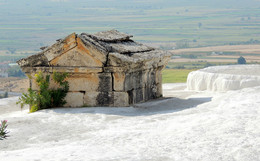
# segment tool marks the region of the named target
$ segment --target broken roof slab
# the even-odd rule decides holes
[[[114,30],[99,32],[95,34],[91,34],[83,33],[79,35],[74,33],[70,35],[63,39],[61,39],[51,46],[45,49],[41,52],[39,54],[28,57],[29,58],[22,59],[17,62],[21,67],[25,67],[56,66],[54,62],[64,54],[68,54],[73,51],[82,54],[88,54],[96,60],[102,62],[106,66],[114,66],[116,67],[128,65],[129,67],[133,65],[132,63],[139,63],[143,61],[144,63],[149,61],[149,64],[161,62],[167,62],[163,60],[165,56],[169,58],[171,54],[167,52],[161,50],[157,50],[153,48],[134,41],[130,39],[133,36]],[[59,66],[70,66],[64,62],[61,64],[56,64]],[[91,67],[91,64],[86,64],[82,66],[87,66]]]
[[[110,42],[125,41],[131,40],[129,39],[134,36],[130,35],[120,32],[116,30],[110,30],[108,31],[104,31],[93,34],[86,34],[88,35],[92,38],[98,41]]]

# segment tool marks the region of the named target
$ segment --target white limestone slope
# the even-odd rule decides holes
[[[199,92],[184,90],[186,84],[163,84],[164,96],[169,97],[167,98],[135,105],[135,107],[123,108],[102,107],[86,108],[59,108],[42,110],[34,113],[28,114],[28,108],[21,110],[16,103],[18,97],[4,99],[0,99],[0,120],[8,120],[8,129],[10,137],[8,139],[0,141],[0,161],[11,161],[58,160],[67,161],[71,160],[79,161],[83,160],[90,161],[109,161],[113,160],[136,161],[150,160],[155,161],[249,161],[260,161],[260,86],[225,92],[215,92],[203,91]],[[217,76],[221,78],[230,79],[230,84],[226,84],[226,90],[229,88],[234,80],[241,82],[258,77],[257,73],[260,66],[253,65],[245,66],[229,66],[207,68],[194,73],[190,75],[189,81],[200,82],[201,87],[205,84],[215,81],[216,86],[222,85],[215,80]],[[196,77],[196,73],[205,73]],[[216,75],[209,78],[209,75]],[[253,84],[248,83],[248,86]]]
[[[42,161],[72,161],[110,161],[114,160],[135,161],[195,161],[256,161],[260,159],[260,87],[255,87],[234,91],[229,91],[224,93],[198,92],[182,91],[182,95],[182,97],[176,97],[145,103],[138,108],[113,108],[109,107],[101,108],[66,108],[48,109],[29,114],[27,109],[21,111],[15,103],[18,98],[0,99],[0,120],[8,120],[8,129],[10,137],[8,139],[0,141],[0,161],[33,161],[37,160]],[[175,86],[171,86],[169,90],[174,90]],[[179,88],[176,92],[180,92]]]
[[[223,91],[236,90],[251,87],[260,86],[260,65],[230,65],[228,66],[215,66],[206,68],[196,71],[192,72],[188,75],[187,84],[187,89],[189,90],[204,91],[204,90],[211,91]]]

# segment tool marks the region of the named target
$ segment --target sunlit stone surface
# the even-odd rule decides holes
[[[202,90],[215,91],[221,91],[236,90],[251,87],[259,86],[260,84],[260,65],[232,65],[228,66],[218,66],[210,67],[196,71],[192,72],[188,75],[187,84],[187,89],[189,90],[204,91]]]

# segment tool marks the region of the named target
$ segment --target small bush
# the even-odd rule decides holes
[[[185,66],[183,65],[178,65],[173,68],[177,69],[185,69]]]
[[[237,59],[237,63],[240,64],[246,64],[246,59],[243,57],[241,56]]]
[[[59,73],[53,72],[52,77],[54,81],[58,86],[58,88],[56,89],[49,89],[50,79],[50,75],[48,75],[44,77],[41,71],[35,75],[36,79],[35,80],[39,88],[39,91],[34,91],[30,88],[28,89],[28,93],[26,94],[24,93],[19,99],[17,103],[21,105],[21,109],[27,103],[30,107],[30,112],[34,112],[39,110],[44,109],[62,106],[66,103],[65,98],[69,90],[69,85],[68,81],[65,81],[68,75],[67,73]]]
[[[52,106],[55,107],[64,106],[62,105],[66,104],[66,101],[64,100],[69,90],[69,85],[68,81],[63,81],[68,77],[68,73],[58,73],[54,72],[53,75],[53,79],[55,82],[55,83],[59,84],[59,86],[60,88],[55,89],[57,90],[51,90]]]
[[[7,120],[3,120],[5,121],[1,121],[0,126],[0,140],[6,139],[6,138],[10,136],[6,135],[9,133],[6,129],[8,125],[7,124]]]

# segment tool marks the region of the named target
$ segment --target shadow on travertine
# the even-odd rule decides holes
[[[110,115],[131,116],[143,116],[147,115],[164,114],[176,112],[191,108],[193,108],[201,104],[211,101],[211,97],[201,98],[196,98],[182,99],[174,97],[170,97],[172,98],[163,98],[143,103],[137,104],[132,107],[127,108],[125,107],[120,108],[110,107],[102,107],[74,108],[60,108],[52,109],[50,110],[56,113],[63,113],[76,114],[80,113],[91,114],[103,114]]]

